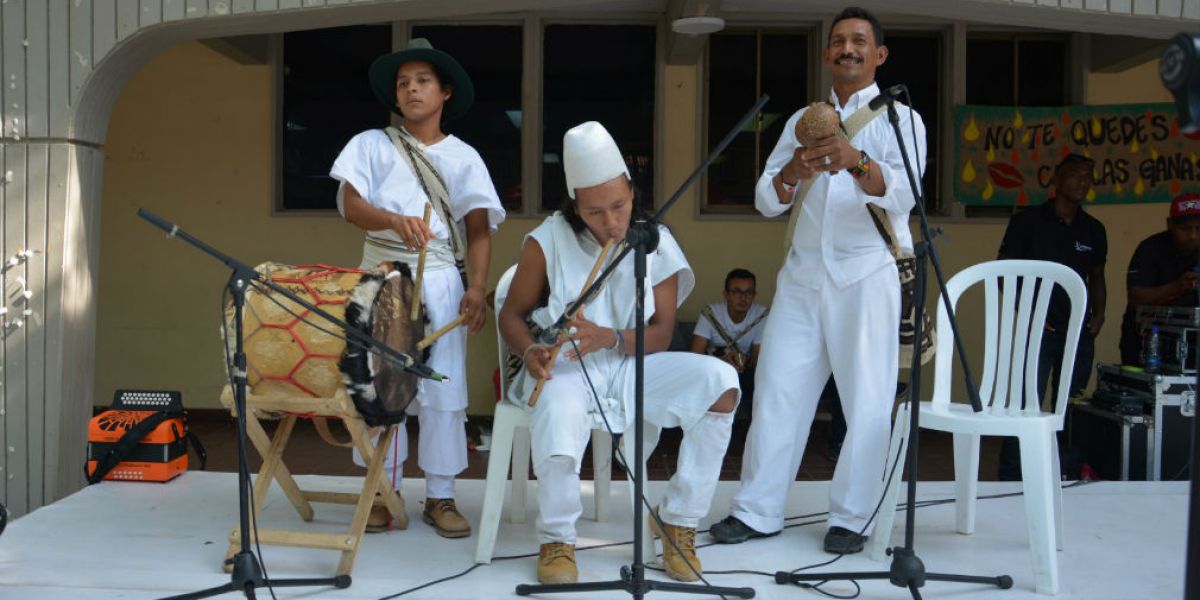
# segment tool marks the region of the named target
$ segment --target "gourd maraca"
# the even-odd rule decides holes
[[[819,139],[840,132],[840,118],[835,108],[827,102],[813,102],[797,122],[795,126],[795,137],[801,145],[807,147],[812,145]]]

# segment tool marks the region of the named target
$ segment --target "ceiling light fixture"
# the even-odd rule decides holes
[[[725,25],[725,21],[719,17],[707,16],[686,16],[674,20],[672,23],[672,29],[675,33],[697,35],[714,33],[724,29]]]

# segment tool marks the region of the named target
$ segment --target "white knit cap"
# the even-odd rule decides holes
[[[630,173],[619,149],[608,131],[599,122],[589,121],[573,127],[565,133],[563,143],[563,161],[567,191],[570,198],[575,199],[575,189],[590,187],[605,183],[622,174],[629,178]]]

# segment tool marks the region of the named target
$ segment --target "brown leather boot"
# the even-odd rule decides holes
[[[696,553],[695,542],[696,528],[676,526],[665,522],[666,536],[658,524],[658,520],[654,518],[658,513],[657,508],[654,513],[648,516],[649,523],[654,537],[663,538],[663,564],[667,575],[676,580],[688,582],[697,581],[703,573],[701,563]]]
[[[537,576],[539,584],[553,584],[576,583],[578,578],[578,572],[575,559],[575,548],[574,544],[556,543],[541,544],[537,569]]]
[[[471,531],[469,523],[457,510],[454,499],[446,498],[441,499],[427,498],[423,515],[423,521],[432,526],[440,536],[448,538],[458,538],[470,536]]]
[[[390,521],[396,530],[405,530],[408,526],[408,517],[405,511],[405,502],[399,491],[395,491],[396,497],[400,505],[400,510],[399,514],[395,515],[390,514],[385,504],[380,504],[372,506],[365,529],[369,533],[377,533],[386,531]]]

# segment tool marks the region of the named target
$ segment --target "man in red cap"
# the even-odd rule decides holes
[[[1122,323],[1120,349],[1122,364],[1141,365],[1141,337],[1135,323],[1136,307],[1142,305],[1196,305],[1197,265],[1197,254],[1200,249],[1200,193],[1184,193],[1175,197],[1171,205],[1166,230],[1150,236],[1138,245],[1131,259],[1127,273],[1127,306]]]

